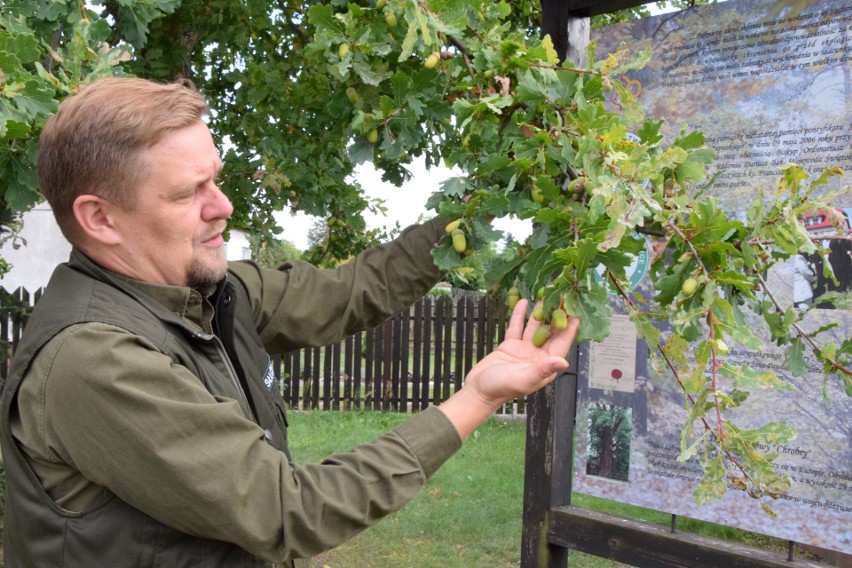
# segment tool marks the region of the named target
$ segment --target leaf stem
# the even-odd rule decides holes
[[[717,425],[719,434],[718,439],[721,442],[726,436],[723,428],[724,422],[721,413],[721,407],[718,395],[718,388],[717,384],[719,363],[717,357],[717,350],[715,334],[716,322],[712,306],[707,309],[707,318],[709,329],[709,336],[711,347],[711,386],[713,389],[714,404],[717,417]]]

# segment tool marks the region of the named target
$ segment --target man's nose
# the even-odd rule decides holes
[[[202,211],[202,218],[206,221],[218,219],[226,219],[230,217],[233,212],[233,206],[227,196],[223,193],[219,187],[214,185],[208,196],[208,200]]]

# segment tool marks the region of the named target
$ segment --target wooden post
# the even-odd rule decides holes
[[[577,348],[573,348],[569,356],[569,370],[559,376],[554,382],[527,398],[527,426],[523,523],[521,562],[522,568],[565,568],[568,562],[568,548],[550,545],[548,537],[550,530],[552,508],[570,505],[572,477],[574,420],[576,415],[577,389]]]
[[[567,25],[568,44],[565,59],[571,62],[576,66],[581,68],[586,67],[587,63],[586,58],[586,50],[590,42],[590,17],[568,16]]]

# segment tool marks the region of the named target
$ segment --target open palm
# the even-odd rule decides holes
[[[531,340],[535,330],[543,324],[533,318],[525,322],[527,300],[520,300],[513,311],[504,341],[491,353],[477,363],[467,376],[465,386],[474,389],[485,402],[497,405],[535,391],[552,381],[556,373],[568,367],[566,356],[576,335],[579,319],[570,318],[568,328],[555,333],[540,347],[536,347]]]

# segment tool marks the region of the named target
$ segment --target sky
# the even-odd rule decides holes
[[[402,228],[419,221],[434,216],[434,211],[427,210],[425,206],[431,194],[438,190],[442,181],[455,174],[446,168],[440,167],[427,170],[423,161],[420,160],[411,164],[412,178],[400,188],[382,181],[381,176],[370,163],[363,164],[356,169],[356,178],[369,197],[383,199],[388,210],[386,216],[365,213],[365,218],[368,228],[391,227],[398,221]],[[308,232],[318,218],[299,213],[295,215],[285,211],[277,213],[276,218],[283,231],[279,238],[289,241],[300,250],[304,250],[308,247],[307,238]],[[515,240],[522,241],[529,235],[532,229],[531,222],[507,218],[494,220],[493,227],[512,234]],[[659,10],[653,3],[648,6],[653,15],[674,11],[674,9]]]
[[[381,180],[381,174],[369,163],[360,164],[356,169],[356,179],[369,197],[383,200],[387,211],[386,215],[365,212],[364,216],[368,228],[392,227],[397,221],[402,228],[434,216],[436,212],[426,209],[426,202],[433,193],[438,190],[442,181],[456,174],[444,167],[426,169],[424,160],[420,159],[408,166],[413,175],[408,182],[399,187]],[[283,231],[279,238],[289,241],[300,250],[306,250],[308,232],[318,218],[299,213],[293,215],[287,211],[276,213],[276,218]],[[517,235],[515,239],[525,238],[525,235]]]

